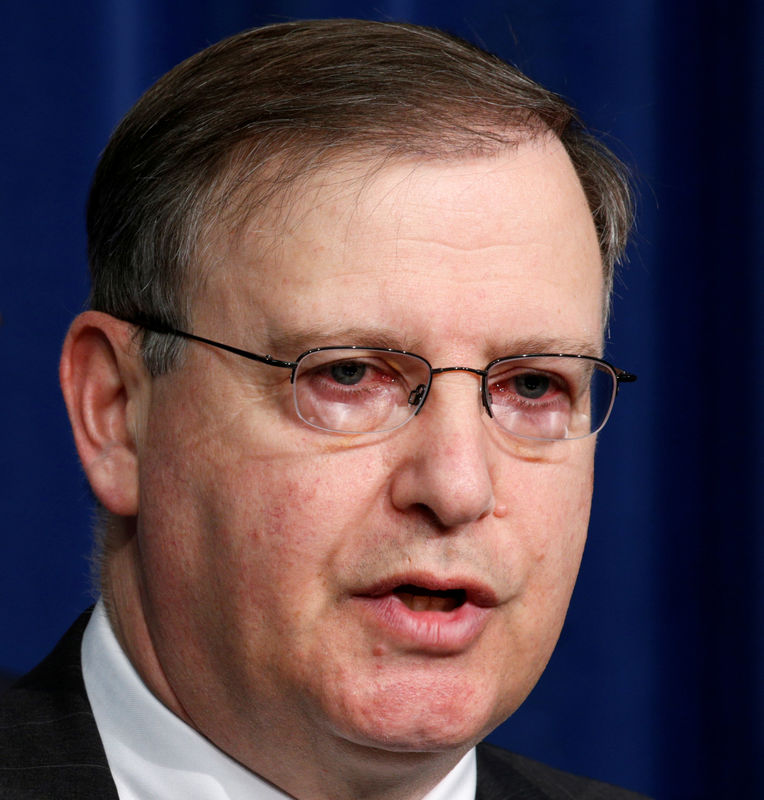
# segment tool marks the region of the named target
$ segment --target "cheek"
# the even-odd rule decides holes
[[[144,542],[145,564],[154,587],[172,588],[185,594],[214,593],[213,602],[241,609],[278,604],[279,595],[288,590],[300,602],[314,602],[319,593],[310,593],[309,585],[322,580],[333,569],[360,530],[370,529],[369,518],[379,514],[384,485],[382,461],[373,459],[367,449],[335,448],[336,452],[316,452],[315,443],[291,441],[289,448],[271,440],[235,440],[217,431],[217,435],[197,440],[182,453],[169,446],[180,438],[166,436],[166,448],[159,433],[145,463],[141,517],[144,530],[151,533]]]
[[[184,689],[187,664],[195,664],[198,672],[225,675],[240,697],[253,691],[248,673],[255,671],[265,683],[287,679],[286,670],[269,666],[273,659],[297,659],[302,642],[311,635],[311,620],[325,616],[332,576],[342,558],[347,529],[361,525],[347,499],[347,491],[320,459],[249,459],[225,470],[208,454],[191,465],[183,460],[159,465],[142,513],[141,553],[144,597],[164,665],[179,691]]]
[[[566,564],[576,571],[585,540],[590,516],[592,485],[592,470],[589,468],[569,469],[561,475],[552,502],[539,503],[539,508],[544,508],[545,532],[540,537],[544,552],[548,553],[551,558],[557,557],[560,561],[555,565],[562,570]]]
[[[545,505],[548,517],[544,532],[540,537],[541,546],[536,554],[546,573],[556,581],[562,591],[571,592],[578,571],[587,533],[590,513],[593,476],[590,463],[586,468],[569,469],[560,477],[561,487],[554,501]]]
[[[522,509],[518,514],[524,518],[524,524],[515,526],[515,543],[525,555],[525,579],[523,607],[529,618],[529,627],[535,626],[544,636],[548,632],[555,635],[562,624],[577,575],[585,543],[589,519],[593,476],[592,454],[585,449],[578,458],[555,465],[534,465],[533,477],[518,482],[523,494],[516,498]],[[508,519],[513,515],[510,508]]]
[[[591,474],[580,469],[554,469],[541,480],[523,482],[525,503],[522,512],[516,506],[514,525],[510,522],[508,551],[514,567],[523,573],[517,595],[502,618],[501,628],[491,640],[492,651],[485,662],[494,661],[498,678],[499,694],[495,706],[499,711],[496,720],[497,724],[519,706],[538,680],[554,650],[566,615],[585,543],[590,504]],[[513,514],[510,508],[506,519],[511,520]]]

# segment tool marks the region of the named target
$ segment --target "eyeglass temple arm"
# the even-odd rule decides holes
[[[638,377],[634,374],[617,368],[615,369],[616,379],[618,384],[623,383],[631,383],[636,381]]]
[[[127,321],[158,334],[165,335],[172,335],[199,342],[227,351],[245,358],[278,367],[293,369],[297,366],[296,362],[278,360],[269,355],[262,356],[257,354],[177,329],[152,321],[141,319],[132,319]]]

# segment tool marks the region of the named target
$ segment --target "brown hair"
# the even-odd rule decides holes
[[[93,182],[88,209],[89,254],[92,280],[91,307],[125,319],[152,319],[165,326],[183,328],[189,323],[193,290],[203,271],[198,246],[220,215],[238,211],[251,217],[311,170],[350,153],[387,159],[402,156],[438,158],[493,152],[516,144],[521,137],[550,131],[562,141],[576,169],[589,203],[600,242],[606,290],[610,291],[614,266],[622,255],[632,221],[632,200],[626,171],[620,162],[583,128],[569,104],[496,57],[460,39],[434,29],[405,24],[336,19],[282,24],[247,31],[223,41],[184,61],[150,88],[119,125],[102,157]],[[156,374],[171,368],[179,339],[147,333],[143,345],[148,368]]]

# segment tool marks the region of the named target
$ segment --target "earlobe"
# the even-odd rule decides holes
[[[65,339],[60,365],[60,379],[78,453],[94,493],[107,510],[121,516],[135,516],[138,510],[138,437],[142,401],[148,378],[139,353],[132,326],[106,314],[90,311],[77,316]]]

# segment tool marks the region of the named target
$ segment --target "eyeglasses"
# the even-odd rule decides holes
[[[620,384],[636,381],[636,376],[595,357],[571,354],[525,354],[494,359],[483,369],[460,366],[434,368],[422,357],[409,352],[391,349],[338,346],[314,348],[299,355],[295,361],[282,361],[267,355],[260,355],[183,331],[157,324],[133,321],[139,326],[157,333],[177,336],[224,350],[239,356],[275,367],[291,370],[294,403],[298,416],[310,426],[333,433],[356,434],[389,432],[403,426],[420,412],[428,396],[434,376],[449,372],[467,372],[481,377],[481,401],[489,416],[505,431],[524,438],[547,441],[580,439],[598,433],[608,420]]]

